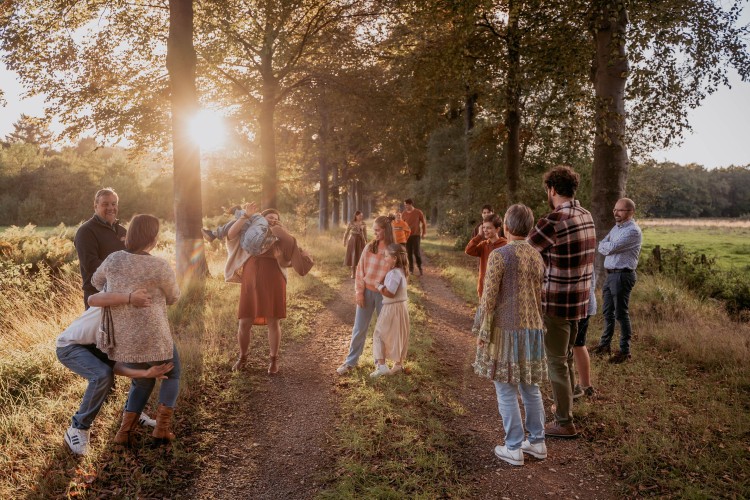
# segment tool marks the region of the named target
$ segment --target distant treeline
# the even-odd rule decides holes
[[[648,163],[633,165],[630,171],[627,186],[628,195],[636,201],[640,216],[664,218],[729,217],[750,217],[750,166],[719,168],[710,170],[695,164],[685,166],[672,163]]]
[[[153,155],[131,156],[124,148],[98,147],[92,139],[83,139],[75,147],[53,150],[31,143],[20,142],[0,144],[0,225],[25,225],[29,223],[46,226],[62,223],[74,225],[90,217],[93,212],[93,195],[101,187],[114,187],[121,199],[120,217],[127,221],[134,213],[151,213],[167,220],[174,219],[171,164],[168,159]],[[636,200],[640,217],[750,217],[750,166],[708,170],[700,166],[649,162],[631,165],[626,194]],[[468,197],[448,194],[458,179],[466,182],[465,173],[450,171],[442,164],[451,162],[444,154],[429,161],[441,174],[430,171],[423,181],[433,195],[443,193],[440,227],[453,234],[463,234],[466,219],[457,215],[451,219],[451,214],[482,202],[498,203],[498,195],[504,188],[501,160],[496,158],[488,164]],[[245,200],[259,199],[258,177],[248,174],[247,159],[228,154],[206,160],[202,179],[203,202],[207,215],[217,215],[221,206]],[[279,208],[286,212],[312,216],[317,213],[317,195],[313,181],[302,175],[291,181],[283,181]],[[522,182],[525,203],[530,203],[538,215],[546,209],[542,205],[534,206],[533,201],[539,199],[539,182],[543,169],[533,172],[527,171]],[[585,206],[590,206],[590,165],[579,163],[574,167],[582,173],[582,183],[578,194]],[[404,196],[404,189],[390,188],[379,193],[378,199],[373,199],[373,207],[386,205]],[[430,195],[422,193],[423,201],[429,201]],[[451,138],[443,138],[446,144],[452,144]],[[430,153],[439,146],[430,144]]]
[[[0,145],[0,225],[14,225],[23,226],[30,223],[41,226],[63,224],[74,225],[89,218],[93,213],[94,193],[102,187],[114,187],[120,198],[120,218],[127,220],[137,213],[150,213],[167,220],[174,220],[172,167],[169,160],[153,156],[131,156],[124,148],[96,147],[94,140],[84,139],[75,146],[58,151],[42,148],[35,144],[19,142]],[[209,213],[217,214],[223,204],[252,198],[254,185],[250,182],[239,182],[229,174],[222,175],[215,169],[207,168],[203,184],[203,205],[210,208]],[[231,164],[229,159],[224,163]]]

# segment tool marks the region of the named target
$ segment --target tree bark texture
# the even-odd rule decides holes
[[[207,275],[207,269],[201,232],[202,222],[202,203],[199,147],[190,139],[188,131],[189,122],[198,108],[197,94],[195,84],[196,55],[193,44],[193,0],[169,0],[170,17],[168,41],[167,64],[171,88],[172,134],[174,170],[174,197],[176,248],[176,266],[178,279],[184,287],[195,279],[201,280]]]
[[[337,228],[340,224],[340,194],[339,177],[338,173],[339,171],[338,166],[334,164],[332,167],[332,184],[331,188],[332,208],[332,225]]]
[[[467,180],[467,186],[472,186],[474,174],[472,154],[471,153],[471,134],[474,127],[475,111],[478,94],[472,91],[469,85],[467,84],[464,107],[464,150],[465,168]],[[466,221],[467,227],[471,227],[470,220],[474,202],[474,195],[471,189],[466,189],[465,192]]]
[[[602,0],[594,2],[592,12],[592,27],[595,50],[592,72],[596,103],[595,117],[596,123],[594,145],[594,157],[592,175],[592,213],[597,230],[597,237],[600,241],[607,233],[614,223],[612,210],[617,200],[624,195],[629,165],[627,147],[625,143],[626,126],[625,105],[625,87],[629,68],[625,47],[628,19],[625,0]]]
[[[328,177],[329,173],[329,125],[327,111],[325,103],[321,101],[318,106],[321,122],[318,137],[318,142],[319,180],[320,185],[319,192],[319,230],[329,230],[328,219],[328,213],[329,183]]]
[[[519,13],[522,2],[517,0],[510,0],[508,6],[509,13],[506,37],[507,55],[507,78],[505,90],[506,109],[505,118],[505,125],[507,133],[507,140],[505,149],[507,190],[509,203],[516,203],[518,199],[518,192],[520,181],[520,161],[521,157],[520,144],[520,127],[521,123],[520,96],[520,46]]]
[[[351,221],[350,210],[350,198],[349,189],[348,184],[342,197],[342,201],[343,205],[342,210],[344,221],[345,224],[347,224]]]
[[[278,181],[275,143],[274,122],[276,90],[277,87],[275,81],[263,82],[263,100],[260,107],[259,120],[259,135],[262,167],[261,180],[261,205],[263,209],[277,207]]]

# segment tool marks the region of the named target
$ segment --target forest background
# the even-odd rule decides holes
[[[462,237],[477,220],[480,207],[486,203],[502,208],[512,202],[525,202],[541,215],[546,203],[540,184],[541,173],[557,163],[570,164],[584,175],[578,197],[594,212],[601,238],[612,221],[611,201],[624,193],[637,200],[641,217],[738,217],[750,213],[747,164],[709,171],[695,165],[658,164],[648,159],[649,152],[672,145],[691,129],[686,113],[726,82],[730,71],[749,77],[748,28],[740,22],[745,1],[727,3],[687,0],[660,3],[612,1],[586,2],[481,1],[367,2],[304,0],[269,2],[72,3],[60,11],[55,3],[19,0],[4,7],[0,35],[4,61],[31,93],[47,95],[47,117],[22,116],[1,146],[0,224],[74,224],[90,216],[90,194],[107,184],[121,193],[123,219],[137,212],[151,212],[170,221],[185,210],[173,196],[173,185],[189,174],[173,176],[170,133],[175,85],[168,77],[167,36],[176,31],[168,16],[180,3],[191,6],[196,108],[219,110],[227,127],[224,147],[205,152],[188,206],[210,216],[230,202],[254,199],[303,216],[317,215],[320,229],[346,221],[357,208],[369,213],[389,210],[407,195],[414,198],[437,228]],[[47,129],[53,115],[65,126],[54,138]],[[198,125],[198,138],[209,133],[213,122]],[[111,146],[125,140],[128,150]]]

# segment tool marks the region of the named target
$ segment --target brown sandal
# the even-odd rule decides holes
[[[240,356],[231,369],[234,372],[242,370],[245,367],[247,363],[247,355],[245,356]]]
[[[271,375],[278,373],[279,369],[277,365],[277,360],[278,356],[269,356],[270,362],[268,370],[268,374]]]

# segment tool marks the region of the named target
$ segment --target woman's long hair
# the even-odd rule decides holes
[[[406,249],[403,245],[396,243],[392,243],[387,246],[386,250],[390,255],[395,256],[396,259],[395,266],[401,269],[406,277],[410,276],[409,275],[408,266],[408,258]]]
[[[362,215],[363,213],[362,211],[358,210],[353,214],[353,216],[350,223],[352,223],[356,222],[357,218],[358,215]]]
[[[388,215],[390,216],[380,216],[375,219],[374,223],[384,230],[384,241],[386,246],[394,243],[395,239],[393,229],[391,224],[395,217]],[[372,253],[377,254],[378,252],[378,241],[375,239],[370,242],[369,248]]]

